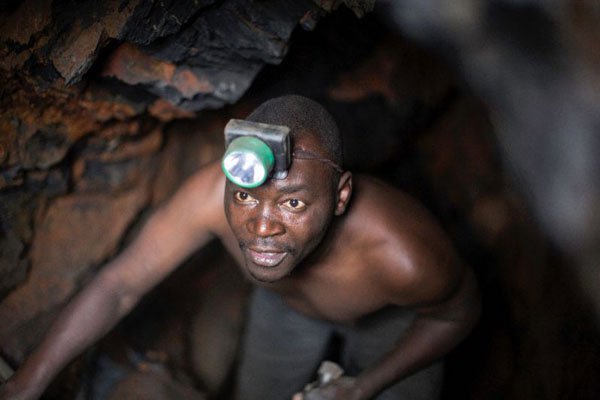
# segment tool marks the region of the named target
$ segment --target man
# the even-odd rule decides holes
[[[438,396],[442,376],[439,360],[463,339],[475,323],[480,309],[473,273],[461,263],[439,226],[424,209],[398,190],[367,176],[355,177],[340,168],[342,153],[338,130],[331,116],[318,104],[300,96],[286,96],[263,103],[247,120],[290,127],[293,158],[286,179],[271,179],[250,190],[226,180],[217,162],[197,172],[148,222],[138,237],[121,255],[104,267],[97,277],[64,310],[44,340],[4,389],[5,398],[38,398],[57,372],[80,352],[111,329],[138,301],[191,253],[217,236],[257,288],[253,296],[236,390],[240,399],[288,400],[314,378],[317,367],[329,351],[332,338],[337,337],[339,360],[350,377],[338,380],[303,397],[307,399],[432,399]]]

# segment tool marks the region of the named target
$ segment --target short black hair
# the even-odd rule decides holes
[[[338,126],[332,116],[325,108],[315,101],[305,97],[297,95],[286,95],[280,97],[274,98],[263,103],[252,112],[246,119],[250,121],[287,126],[290,128],[290,132],[292,143],[297,136],[307,132],[314,134],[320,141],[329,158],[340,166],[343,165],[343,150],[341,137]]]

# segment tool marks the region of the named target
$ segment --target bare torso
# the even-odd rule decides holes
[[[436,243],[443,236],[427,212],[413,200],[396,189],[382,182],[366,176],[356,176],[354,180],[354,193],[349,210],[335,221],[317,255],[308,257],[290,275],[275,283],[265,284],[247,277],[254,283],[279,293],[291,307],[304,314],[325,320],[351,322],[393,303],[393,299],[385,283],[387,279],[402,279],[402,270],[415,267],[410,261],[414,258],[409,250],[415,246],[403,245],[403,241],[427,240],[427,235],[434,235],[429,240]],[[236,260],[244,273],[243,258],[235,238],[228,228],[218,234],[223,244]],[[450,246],[441,246],[448,249],[451,253]]]

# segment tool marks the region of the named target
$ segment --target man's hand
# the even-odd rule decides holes
[[[303,393],[298,393],[293,396],[292,400],[362,400],[361,392],[356,383],[356,379],[351,377],[343,376],[321,387],[317,387]]]

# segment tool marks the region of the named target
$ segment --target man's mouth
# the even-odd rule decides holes
[[[286,252],[275,251],[263,250],[256,250],[248,249],[248,254],[251,261],[255,264],[260,266],[269,267],[274,267],[281,263],[288,253]]]

